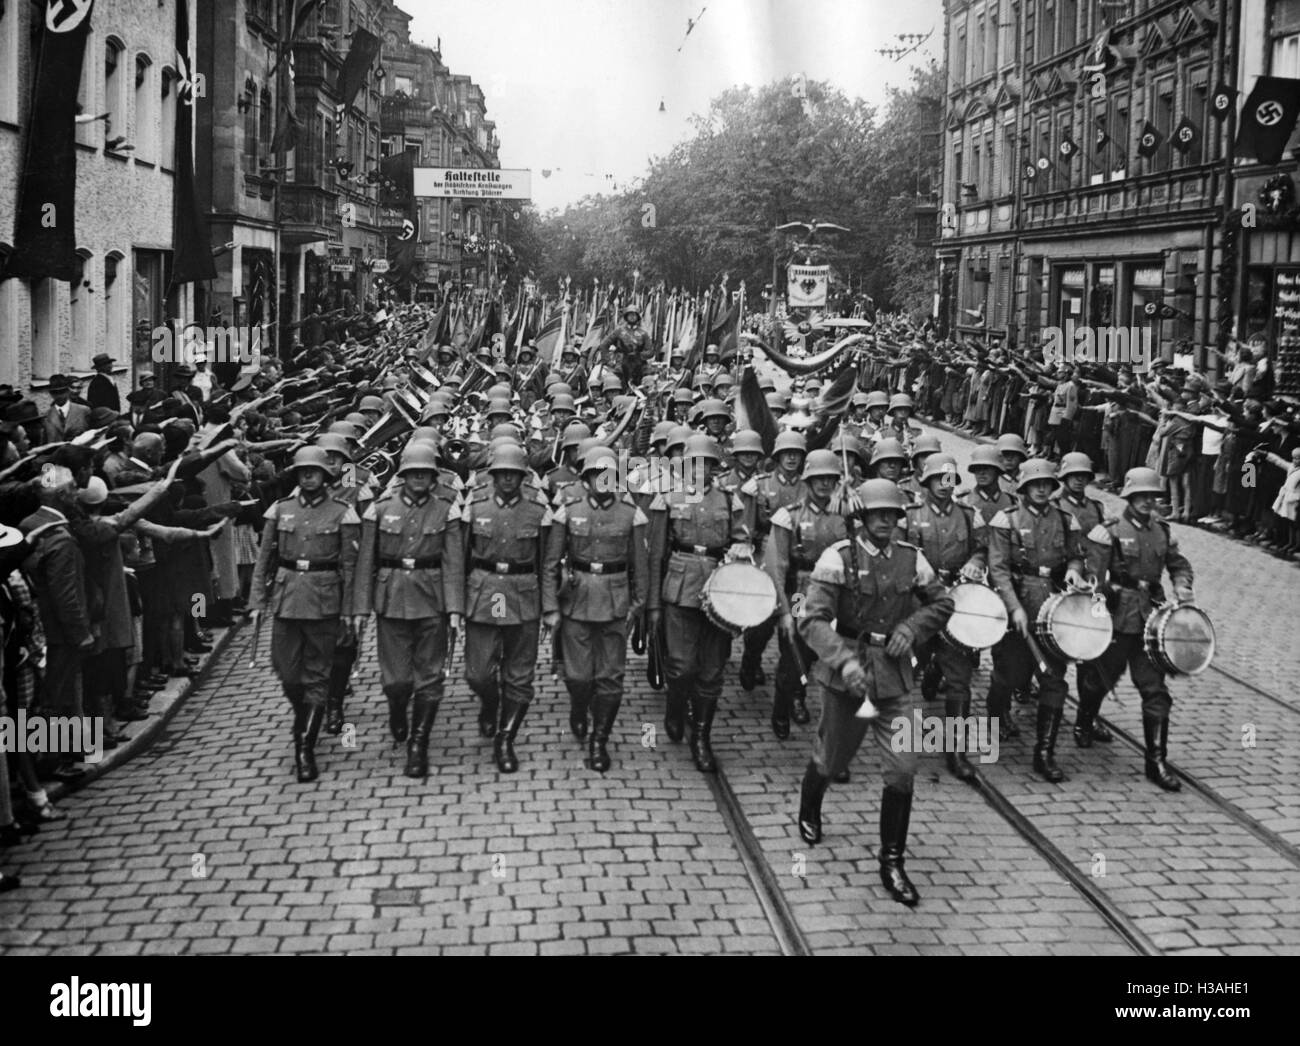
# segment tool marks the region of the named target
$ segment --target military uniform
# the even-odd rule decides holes
[[[556,509],[548,538],[547,569],[552,571],[558,563],[562,576],[557,602],[562,617],[559,640],[562,650],[565,682],[571,698],[571,723],[578,738],[585,739],[587,709],[592,710],[592,768],[603,770],[604,749],[622,697],[627,653],[627,623],[630,614],[641,611],[646,601],[648,572],[645,536],[648,519],[630,496],[610,496],[603,502],[581,486],[571,489]]]
[[[902,445],[908,459],[910,462],[915,442],[925,433],[922,428],[909,422],[900,427],[890,419],[884,422],[880,431],[876,434],[877,438],[893,438],[898,440]]]
[[[665,726],[672,740],[681,740],[682,720],[688,701],[693,708],[693,751],[701,731],[706,750],[731,646],[731,634],[713,623],[701,608],[704,584],[720,564],[730,545],[749,542],[742,503],[737,497],[708,482],[703,489],[691,486],[654,497],[650,512],[648,609],[664,611],[666,676],[668,693]]]
[[[344,700],[350,689],[350,680],[358,654],[358,638],[350,633],[341,636],[334,649],[331,662],[325,730],[336,735],[342,731]],[[344,465],[339,481],[327,488],[330,496],[351,505],[360,518],[369,505],[374,500],[377,483],[371,471],[350,463]]]
[[[465,677],[481,702],[480,728],[485,737],[498,734],[498,706],[507,705],[503,713],[521,712],[532,699],[539,640],[539,621],[543,613],[556,610],[555,577],[542,571],[546,532],[553,519],[545,500],[522,489],[507,503],[490,488],[478,490],[466,497],[460,509],[461,540],[450,544],[444,560],[448,612],[465,616]]]
[[[988,495],[983,488],[978,487],[957,496],[958,503],[969,506],[975,510],[984,524],[988,525],[998,513],[1014,509],[1018,503],[1017,498],[999,487],[992,496]]]
[[[812,570],[823,551],[842,538],[846,530],[843,516],[820,509],[807,493],[791,504],[777,508],[771,519],[770,541],[763,556],[763,567],[775,582],[781,614],[791,614],[796,624],[803,614]],[[792,637],[778,630],[779,657],[774,688],[773,726],[779,737],[788,731],[788,725],[778,726],[792,716],[799,723],[807,723],[806,688],[801,678],[800,661],[807,671],[817,657],[796,628]]]
[[[1074,516],[1083,534],[1089,535],[1095,527],[1103,523],[1106,518],[1104,507],[1100,502],[1085,495],[1075,498],[1063,489],[1054,496],[1055,503],[1062,509]]]
[[[1190,599],[1194,576],[1190,561],[1183,555],[1167,521],[1152,514],[1144,523],[1129,508],[1117,519],[1093,527],[1086,539],[1090,569],[1107,584],[1114,626],[1114,641],[1100,658],[1079,667],[1080,717],[1094,716],[1107,692],[1122,676],[1126,668],[1141,697],[1147,747],[1148,777],[1170,790],[1177,790],[1177,781],[1164,766],[1167,750],[1167,731],[1172,702],[1163,671],[1145,654],[1144,626],[1153,609],[1166,598],[1160,582],[1166,570],[1179,598]]]
[[[459,516],[457,498],[438,487],[418,501],[403,489],[371,504],[363,516],[353,613],[359,617],[377,613],[377,650],[383,690],[389,705],[390,730],[399,743],[412,735],[414,766],[407,765],[409,775],[424,762],[429,734],[443,694],[448,638],[446,613],[449,602],[443,560],[448,544],[458,539]],[[413,696],[412,728],[408,728],[407,707]]]
[[[765,541],[771,529],[773,516],[777,511],[798,501],[807,491],[798,472],[788,474],[779,469],[769,472],[760,472],[740,486],[740,499],[746,510],[746,524],[753,538],[756,556],[762,556]],[[743,651],[740,672],[743,686],[748,689],[765,681],[761,666],[763,654],[777,626],[777,618],[773,616],[763,623],[745,631],[743,639]]]

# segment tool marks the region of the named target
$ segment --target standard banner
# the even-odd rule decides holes
[[[441,198],[496,199],[531,199],[531,172],[527,170],[505,170],[499,169],[414,167],[414,188],[416,197]]]
[[[787,295],[789,308],[816,308],[825,306],[827,297],[830,266],[790,265],[788,269],[788,282]]]

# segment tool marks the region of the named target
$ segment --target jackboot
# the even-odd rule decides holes
[[[1145,747],[1145,767],[1146,777],[1166,791],[1180,791],[1182,786],[1167,764],[1167,745],[1168,719],[1158,719],[1148,716],[1143,716],[1143,724]]]
[[[929,702],[936,700],[942,678],[942,673],[939,667],[937,657],[932,657],[926,666],[922,676],[921,687],[921,694],[924,701]]]
[[[408,718],[408,705],[411,699],[412,687],[402,686],[384,690],[388,706],[390,732],[395,742],[399,743],[407,741],[409,735]]]
[[[503,773],[515,773],[518,768],[518,761],[513,745],[527,710],[527,705],[506,697],[501,703],[501,716],[494,742],[494,754],[499,771]]]
[[[975,767],[970,763],[967,754],[971,747],[970,730],[965,730],[964,735],[964,743],[961,751],[951,752],[946,753],[946,764],[949,771],[958,779],[965,782],[973,780],[975,776]],[[949,700],[945,702],[945,714],[949,716],[964,716],[969,715],[969,707],[960,701]]]
[[[761,651],[757,656],[751,656],[747,650],[742,657],[739,673],[739,680],[743,689],[747,691],[754,689],[756,686],[765,685],[767,681],[766,675],[760,664]]]
[[[344,723],[343,694],[331,692],[327,700],[324,728],[326,733],[332,736],[341,734]]]
[[[904,868],[906,845],[913,794],[886,787],[882,794],[880,824],[881,845],[880,856],[880,869],[882,884],[894,900],[909,907],[915,907],[919,900],[919,894],[908,877]]]
[[[774,735],[781,740],[787,739],[790,733],[791,711],[791,700],[790,695],[778,686],[774,691],[772,709],[771,724]]]
[[[585,685],[580,686],[574,685],[569,688],[570,705],[569,722],[572,733],[580,741],[586,740],[588,736],[589,724],[588,717],[592,702],[590,687]]]
[[[1010,694],[1005,687],[991,683],[986,699],[986,705],[988,716],[998,719],[999,740],[1003,741],[1020,736],[1020,729],[1012,716]]]
[[[304,760],[304,730],[306,718],[306,707],[299,702],[293,709],[294,714],[292,730],[295,774],[298,781],[303,781],[306,770]]]
[[[810,760],[806,768],[801,789],[800,807],[798,819],[800,836],[810,845],[814,845],[822,839],[821,807],[824,795],[830,783],[830,778],[820,774],[814,761]]]
[[[603,774],[610,769],[611,761],[607,748],[608,740],[619,708],[619,699],[599,696],[594,699],[592,706],[592,725],[588,752],[590,769]]]
[[[801,725],[809,724],[810,716],[806,703],[806,693],[801,685],[796,691],[793,697],[790,719],[796,724]]]
[[[680,742],[684,736],[687,699],[686,689],[681,682],[668,681],[666,689],[666,708],[664,722],[665,731],[672,742]]]
[[[496,736],[499,718],[499,690],[494,689],[489,697],[480,697],[480,712],[478,718],[479,734],[485,738],[491,738]]]
[[[692,702],[694,714],[691,726],[690,750],[698,770],[703,773],[716,773],[717,766],[711,747],[711,730],[717,707],[717,698],[696,697]]]
[[[301,761],[298,771],[298,782],[305,783],[315,781],[319,775],[315,759],[315,745],[320,732],[324,717],[324,708],[319,705],[305,705],[303,715],[304,719],[301,752]]]
[[[1057,735],[1062,717],[1062,710],[1039,705],[1037,710],[1036,733],[1036,742],[1033,754],[1033,770],[1049,782],[1055,783],[1064,780],[1066,775],[1055,762],[1054,753]]]
[[[412,712],[412,724],[407,750],[407,761],[404,773],[409,777],[417,779],[425,778],[428,773],[428,746],[431,732],[439,707],[439,700],[416,695]]]

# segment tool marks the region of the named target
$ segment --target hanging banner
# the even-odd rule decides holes
[[[531,172],[525,169],[513,170],[478,168],[451,168],[415,167],[413,173],[414,191],[415,197],[485,199],[531,199]]]
[[[788,269],[788,286],[787,290],[788,308],[812,308],[825,306],[827,297],[830,266],[790,265]]]

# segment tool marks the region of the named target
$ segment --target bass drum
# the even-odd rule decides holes
[[[1198,607],[1187,605],[1167,604],[1151,612],[1144,627],[1144,647],[1150,660],[1169,674],[1184,675],[1195,675],[1205,671],[1210,666],[1216,651],[1216,637],[1213,625],[1208,615]]]
[[[1085,662],[1098,658],[1111,645],[1114,629],[1113,620],[1102,598],[1083,592],[1061,592],[1050,596],[1042,605],[1033,626],[1035,634],[1045,648],[1056,657],[1065,661]]]
[[[751,563],[743,562],[732,562],[719,566],[705,582],[701,606],[708,618],[718,627],[737,635],[768,620],[777,609],[777,595],[774,582],[767,573]]]
[[[949,592],[953,600],[955,609],[942,634],[945,640],[960,648],[973,653],[993,647],[1008,631],[1009,615],[1004,602],[994,589],[981,583],[967,582],[955,585]]]

